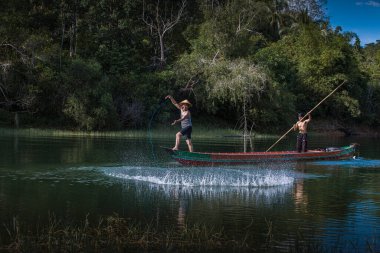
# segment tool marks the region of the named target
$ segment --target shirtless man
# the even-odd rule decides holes
[[[183,100],[182,102],[178,103],[176,102],[172,96],[168,95],[165,99],[170,99],[174,106],[178,108],[181,112],[181,118],[173,122],[172,125],[174,125],[179,122],[181,122],[181,129],[176,135],[176,139],[175,146],[171,149],[175,150],[179,150],[180,140],[182,136],[186,136],[186,142],[188,146],[190,152],[193,152],[193,147],[191,139],[192,127],[191,115],[189,109],[190,106],[191,108],[191,103],[187,100]]]
[[[302,121],[303,115],[304,114],[300,113],[298,115],[298,120],[299,120],[293,127],[294,131],[299,130],[299,132],[297,136],[297,145],[296,145],[298,153],[299,152],[307,152],[307,128],[308,124],[311,120],[311,116],[312,115],[308,114],[308,118]]]

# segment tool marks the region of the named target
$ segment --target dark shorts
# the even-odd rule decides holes
[[[299,133],[297,136],[297,141],[296,148],[298,152],[307,152],[307,133],[301,134],[303,133]]]
[[[193,126],[187,126],[189,127],[182,128],[180,132],[183,136],[186,136],[186,139],[190,140],[191,139],[192,127]]]

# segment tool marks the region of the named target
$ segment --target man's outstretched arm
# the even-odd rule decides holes
[[[180,107],[173,97],[170,95],[168,95],[164,98],[166,99],[170,99],[173,105],[179,109],[180,109]]]

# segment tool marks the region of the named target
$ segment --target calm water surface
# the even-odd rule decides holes
[[[87,215],[95,222],[99,217],[117,213],[122,217],[143,223],[155,224],[160,230],[169,227],[180,229],[190,224],[205,224],[211,228],[223,229],[232,239],[247,235],[257,245],[264,244],[268,239],[275,240],[279,250],[285,251],[298,240],[315,242],[330,250],[338,249],[345,252],[380,252],[380,139],[358,137],[338,138],[310,136],[310,148],[347,145],[356,141],[361,145],[359,158],[343,161],[330,161],[235,167],[198,168],[184,167],[173,161],[159,146],[172,146],[173,139],[161,139],[68,138],[0,135],[0,224],[9,224],[14,217],[31,226],[46,222],[51,213],[64,222],[71,224],[83,221]],[[197,151],[242,151],[241,139],[216,137],[210,140],[201,140],[194,137],[194,146]],[[263,151],[273,143],[276,139],[256,139],[251,147],[258,151]],[[288,150],[293,149],[294,138],[290,137],[275,148]]]

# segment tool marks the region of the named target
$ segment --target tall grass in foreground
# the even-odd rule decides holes
[[[307,240],[298,231],[295,238],[289,238],[285,244],[277,241],[273,233],[273,225],[271,221],[267,221],[267,230],[262,241],[258,244],[254,236],[247,230],[246,235],[236,238],[227,235],[223,230],[218,230],[200,224],[188,225],[180,229],[176,227],[169,227],[163,231],[159,231],[152,225],[140,225],[115,215],[99,219],[97,224],[90,224],[87,217],[81,225],[65,225],[53,217],[49,218],[49,223],[43,226],[37,225],[35,229],[29,229],[14,217],[9,226],[4,225],[0,230],[0,252],[220,252],[343,252],[347,250],[333,245],[327,248],[319,242]],[[376,252],[376,241],[368,242],[366,252]],[[355,244],[349,244],[350,252],[363,252],[363,249],[355,248]]]
[[[122,252],[131,251],[135,252],[168,251],[182,252],[187,251],[200,251],[220,249],[226,247],[230,249],[240,249],[247,248],[246,244],[240,241],[226,238],[223,232],[214,230],[201,225],[194,225],[190,227],[186,227],[180,231],[173,227],[163,231],[159,231],[151,225],[141,225],[133,223],[114,215],[104,219],[100,219],[97,224],[91,225],[87,218],[82,225],[76,226],[71,226],[65,225],[53,218],[50,219],[49,224],[43,227],[37,226],[38,228],[33,231],[20,224],[18,220],[14,218],[11,227],[5,227],[5,232],[6,236],[0,239],[0,251],[6,250],[12,252]]]

